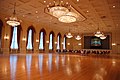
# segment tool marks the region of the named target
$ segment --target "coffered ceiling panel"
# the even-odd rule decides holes
[[[51,28],[57,29],[61,31],[68,32],[69,28],[70,28],[72,33],[94,33],[99,26],[101,30],[105,32],[111,32],[116,30],[116,25],[117,27],[117,29],[120,30],[120,0],[63,0],[64,3],[68,2],[70,4],[78,11],[87,18],[86,19],[86,20],[81,22],[79,21],[72,23],[68,24],[59,22],[56,18],[44,12],[44,8],[49,4],[53,4],[53,2],[54,0],[0,0],[0,13],[7,15],[6,17],[11,16],[13,12],[13,6],[16,1],[16,11],[17,15],[20,19],[24,19],[24,18],[32,21],[38,23],[38,22],[40,23],[49,24],[47,25]],[[58,2],[58,0],[56,0],[54,1]]]

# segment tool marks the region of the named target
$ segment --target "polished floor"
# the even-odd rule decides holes
[[[71,54],[49,54],[46,53],[42,54],[22,54],[0,55],[0,80],[120,80],[120,55],[110,55],[112,54],[106,55],[89,55]]]

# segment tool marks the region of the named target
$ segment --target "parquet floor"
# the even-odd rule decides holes
[[[45,53],[43,54],[18,54],[4,55],[0,55],[0,80],[120,80],[120,55],[87,55],[83,56],[78,54],[49,54]]]

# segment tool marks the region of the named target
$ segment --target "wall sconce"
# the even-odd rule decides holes
[[[80,46],[83,44],[79,43],[77,44]]]
[[[117,43],[112,43],[112,46],[115,46],[116,44]]]
[[[25,35],[22,39],[22,41],[26,41]]]
[[[39,42],[38,38],[37,40],[36,38],[36,42]]]
[[[63,45],[64,43],[65,42],[60,43]]]
[[[49,43],[49,41],[46,41],[46,43]]]
[[[4,37],[5,40],[8,40],[9,38],[8,34],[7,33]]]
[[[67,45],[70,45],[70,43],[67,43]]]
[[[57,44],[57,42],[54,43]]]

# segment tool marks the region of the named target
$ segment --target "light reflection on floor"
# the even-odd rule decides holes
[[[29,54],[23,55],[24,54],[19,55],[16,55],[12,54],[13,55],[2,56],[1,54],[0,59],[0,80],[23,80],[45,80],[82,80],[120,80],[120,69],[119,71],[120,65],[120,56],[104,56],[97,57],[95,56],[83,56],[76,54],[78,55],[66,54],[68,55],[64,54]]]

